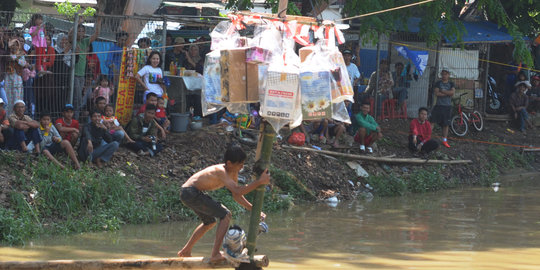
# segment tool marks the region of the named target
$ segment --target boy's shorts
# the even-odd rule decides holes
[[[364,141],[363,144],[360,140],[360,137],[357,132],[354,137],[354,141],[360,144],[367,145],[369,146],[370,145],[373,143],[373,133],[364,137]]]
[[[51,154],[52,155],[56,155],[54,154],[63,152],[63,150],[60,144],[61,143],[52,143],[51,145],[44,147],[43,151],[44,150],[48,150]]]
[[[158,120],[157,121],[160,126],[164,126],[163,125],[167,119],[166,117],[164,118],[158,118]]]
[[[208,225],[216,222],[216,218],[223,219],[230,211],[224,206],[212,198],[208,195],[194,187],[182,187],[181,189],[180,198],[183,203],[195,212],[202,221],[204,225]]]

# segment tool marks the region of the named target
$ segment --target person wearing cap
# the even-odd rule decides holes
[[[517,87],[518,91],[513,93],[510,97],[510,101],[509,103],[512,110],[514,119],[519,120],[519,130],[525,134],[526,124],[527,124],[529,128],[532,128],[532,123],[530,122],[528,114],[526,110],[529,104],[529,100],[527,95],[525,93],[527,90],[527,85],[524,83],[520,83]]]
[[[34,149],[36,153],[40,152],[39,144],[42,140],[40,136],[38,131],[39,123],[28,116],[24,114],[26,109],[26,105],[24,101],[18,100],[14,102],[13,112],[15,112],[9,116],[9,122],[10,126],[14,129],[14,135],[12,139],[14,142],[11,144],[14,150],[20,150],[24,152],[28,151],[27,145],[31,142],[36,146]]]
[[[455,93],[455,84],[450,80],[450,71],[443,69],[441,72],[441,80],[437,81],[434,86],[434,93],[437,98],[436,104],[433,109],[431,119],[433,123],[437,123],[442,129],[442,143],[445,147],[450,148],[447,139],[449,127],[452,116],[452,98]]]
[[[532,86],[531,90],[528,91],[527,94],[529,98],[529,104],[528,111],[532,113],[533,114],[535,114],[540,111],[540,77],[538,76],[533,76],[532,79]]]
[[[79,122],[75,119],[73,119],[74,113],[74,107],[70,104],[66,104],[62,111],[62,117],[57,119],[55,123],[55,127],[59,132],[63,140],[69,141],[73,147],[76,143],[79,137],[80,131],[80,127]]]
[[[184,61],[186,61],[187,56],[187,52],[184,48],[185,40],[181,37],[177,37],[175,40],[175,44],[174,48],[171,52],[167,52],[165,59],[165,71],[169,71],[171,63],[175,65],[179,68],[184,66]]]
[[[10,126],[6,110],[4,109],[4,105],[5,105],[4,101],[1,97],[0,100],[0,147],[5,148],[6,144],[7,141],[11,138],[13,134],[13,130]]]

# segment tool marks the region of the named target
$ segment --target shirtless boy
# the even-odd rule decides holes
[[[216,218],[220,219],[216,234],[215,240],[211,255],[210,261],[215,262],[225,259],[220,250],[221,246],[232,216],[229,210],[206,194],[205,191],[210,191],[225,187],[232,193],[233,199],[248,210],[251,210],[252,204],[245,199],[244,195],[254,190],[259,186],[268,184],[270,180],[270,176],[266,168],[259,179],[247,185],[238,185],[238,173],[243,167],[246,157],[245,153],[239,145],[232,145],[226,151],[224,157],[224,164],[213,165],[202,170],[193,175],[182,185],[180,198],[183,203],[194,211],[202,221],[183,248],[178,252],[178,256],[183,257],[190,257],[194,245],[203,235],[216,225]],[[265,214],[261,212],[261,219],[265,219]]]

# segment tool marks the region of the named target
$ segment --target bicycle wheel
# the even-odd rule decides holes
[[[472,121],[474,128],[478,131],[482,131],[483,127],[483,119],[481,113],[475,110],[470,115],[470,121]]]
[[[467,133],[468,129],[468,125],[466,120],[461,118],[460,115],[456,115],[452,118],[451,123],[451,125],[450,125],[452,132],[456,135],[461,137],[465,135]]]

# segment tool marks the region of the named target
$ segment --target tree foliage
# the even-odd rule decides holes
[[[74,5],[70,2],[66,0],[65,2],[58,2],[54,4],[56,8],[58,13],[64,15],[68,18],[72,20],[74,19],[75,14],[80,13],[78,14],[84,17],[90,17],[94,15],[96,11],[93,7],[88,7],[81,12],[80,12],[82,8],[79,4],[75,5]]]

